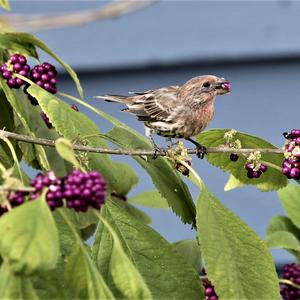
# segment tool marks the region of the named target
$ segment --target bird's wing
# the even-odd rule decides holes
[[[167,120],[176,105],[177,98],[177,94],[179,86],[172,86],[170,87],[163,88],[156,90],[152,91],[138,94],[139,95],[134,103],[130,106],[129,111],[136,114],[141,121],[152,121],[150,122],[161,120]]]

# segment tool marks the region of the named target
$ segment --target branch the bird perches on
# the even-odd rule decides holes
[[[113,149],[98,147],[85,146],[77,144],[73,144],[73,149],[77,151],[81,151],[97,153],[110,154],[118,155],[141,156],[166,156],[170,148],[161,148],[159,152],[154,150],[138,149]],[[262,153],[268,153],[283,154],[285,149],[277,148],[272,149],[266,148],[249,148],[233,149],[229,147],[224,146],[215,147],[207,148],[206,151],[208,153],[228,153],[245,154],[249,154],[253,152],[258,151]],[[11,132],[3,130],[0,130],[0,137],[2,136],[11,139],[28,143],[51,147],[55,147],[55,140],[51,140],[42,138],[32,137]],[[187,149],[187,154],[197,154],[197,149]]]

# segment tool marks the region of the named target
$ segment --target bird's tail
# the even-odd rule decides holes
[[[132,104],[133,102],[133,97],[131,96],[113,95],[105,95],[103,96],[95,96],[95,98],[103,99],[108,102],[113,102],[122,103],[128,105]]]

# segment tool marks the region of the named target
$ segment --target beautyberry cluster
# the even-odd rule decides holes
[[[289,133],[284,133],[284,135],[287,140],[287,141],[285,145],[285,158],[282,165],[282,172],[287,178],[292,179],[300,180],[300,130],[298,129],[294,129]]]
[[[214,287],[210,282],[206,282],[205,284],[204,282],[204,291],[205,299],[208,300],[218,300],[218,297],[214,289]]]
[[[42,63],[42,64],[34,66],[30,73],[30,79],[42,88],[51,93],[54,94],[57,92],[56,83],[57,85],[57,72],[55,67],[49,63],[47,62]],[[30,101],[32,105],[38,105],[38,101],[32,96],[27,92],[27,87],[24,91],[28,96],[28,98]]]
[[[48,189],[46,196],[46,200],[51,210],[54,210],[55,208],[63,206],[63,200],[62,202],[63,194],[63,181],[59,178],[55,176],[54,172],[50,171],[43,174],[41,173],[36,176],[36,178],[31,181],[31,186],[35,188],[35,192],[31,195],[31,200],[35,200],[36,199],[41,195],[42,191],[46,186]]]
[[[284,265],[283,270],[283,278],[291,281],[295,284],[300,285],[300,266],[299,264],[291,263],[293,264],[288,264]],[[280,291],[281,295],[284,300],[289,300],[300,299],[300,289],[297,288],[287,284],[283,284],[282,286],[281,284]]]
[[[268,168],[266,165],[261,163],[259,166],[255,166],[255,164],[250,162],[248,162],[245,164],[245,168],[247,171],[247,177],[251,179],[254,178],[259,178],[262,174],[266,172]]]
[[[180,172],[181,173],[183,174],[181,175],[188,176],[189,176],[189,169],[187,168],[182,164],[178,162],[177,162],[175,166],[176,170]],[[191,166],[191,160],[184,160],[184,162],[190,166]]]
[[[30,194],[27,192],[17,192],[11,193],[8,197],[9,204],[13,208],[22,204],[25,202],[25,197],[28,196],[28,200],[36,200],[41,195],[43,188],[48,188],[46,195],[46,200],[51,210],[55,210],[56,208],[64,206],[64,198],[66,201],[66,206],[71,209],[73,209],[78,212],[86,212],[89,207],[100,209],[105,202],[106,190],[106,182],[100,173],[96,171],[92,171],[87,173],[75,170],[65,178],[56,177],[53,171],[49,171],[44,174],[40,173],[30,182],[35,191]],[[0,216],[8,211],[6,204],[0,204]]]
[[[8,199],[9,204],[11,207],[12,208],[16,207],[24,203],[24,197],[28,195],[30,193],[26,192],[21,192],[17,191],[19,192],[13,192],[9,194]],[[0,216],[5,213],[8,212],[8,209],[6,205],[4,204],[0,205]]]
[[[78,170],[74,170],[65,180],[64,188],[64,192],[63,194],[67,202],[67,207],[75,210],[76,211],[86,212],[89,206],[99,210],[104,203],[105,201],[106,182],[99,172],[93,171],[86,173],[81,172]]]
[[[203,280],[202,282],[204,287],[204,291],[205,299],[208,300],[218,300],[218,297],[214,289],[214,287],[208,279],[209,278],[205,278],[204,282]],[[201,272],[201,275],[206,277],[206,271],[204,267]]]
[[[24,84],[23,80],[14,76],[14,73],[16,73],[26,77],[28,77],[29,72],[31,67],[27,64],[27,60],[25,56],[19,54],[15,54],[11,56],[10,57],[7,63],[3,64],[0,68],[0,74],[1,72],[3,78],[6,79],[7,83],[10,88],[14,88],[18,89],[19,88]]]

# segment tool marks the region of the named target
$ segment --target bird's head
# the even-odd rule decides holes
[[[223,78],[212,75],[203,75],[205,76],[200,76],[192,78],[183,85],[180,90],[181,97],[188,103],[190,103],[194,106],[202,105],[205,103],[213,103],[216,96],[219,95],[223,95],[229,93],[231,88],[231,84]]]
[[[184,86],[188,86],[198,94],[207,93],[212,93],[216,95],[222,95],[226,94],[230,92],[231,86],[230,82],[226,80],[223,78],[212,75],[203,75],[205,76],[201,76],[193,78],[187,82]]]

